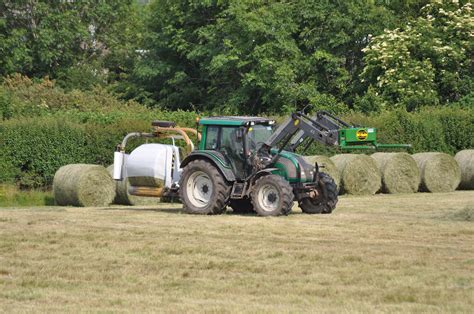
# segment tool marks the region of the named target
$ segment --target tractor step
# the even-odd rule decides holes
[[[234,182],[231,193],[231,199],[241,199],[245,196],[246,192],[247,183],[243,182]]]

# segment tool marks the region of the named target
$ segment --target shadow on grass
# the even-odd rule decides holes
[[[122,211],[130,211],[159,212],[177,214],[184,214],[188,215],[183,209],[181,203],[162,203],[158,206],[154,205],[136,205],[132,206],[126,205],[113,205],[106,207],[99,207],[96,209],[111,211],[115,210]],[[196,214],[193,216],[219,216],[226,215],[224,216],[243,217],[259,217],[256,212],[240,213],[234,213],[230,207],[227,207],[227,210],[221,215],[202,215]],[[292,210],[287,216],[300,215],[307,215],[301,212]],[[279,217],[284,217],[283,215]]]
[[[141,211],[158,212],[162,212],[178,214],[184,214],[184,211],[183,211],[181,206],[173,207],[157,207],[152,205],[150,206],[145,206],[137,205],[133,206],[121,205],[113,205],[106,207],[102,208],[98,208],[98,209],[107,210],[114,210]]]
[[[172,204],[177,207],[166,207],[166,205],[163,207],[157,207],[152,205],[150,206],[143,206],[137,205],[133,206],[119,205],[115,205],[103,208],[103,210],[122,210],[137,211],[156,212],[160,212],[176,214],[187,214],[183,209],[181,204],[177,203]],[[204,216],[220,216],[224,215],[228,216],[251,217],[258,217],[255,212],[249,213],[235,213],[230,209],[229,209],[221,215],[201,215]],[[194,216],[200,216],[198,213]]]

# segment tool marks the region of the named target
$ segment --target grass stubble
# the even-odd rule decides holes
[[[68,207],[0,208],[0,312],[128,311],[211,312],[292,312],[296,311],[341,312],[471,312],[474,307],[474,225],[472,219],[474,208],[474,190],[453,193],[358,196],[342,196],[337,210],[331,215],[304,215],[296,209],[287,217],[266,218],[229,214],[218,216],[193,216],[180,213],[180,205],[162,204],[153,208],[147,207],[74,208]]]

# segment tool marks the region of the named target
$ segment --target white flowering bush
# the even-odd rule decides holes
[[[474,19],[471,2],[461,6],[457,0],[448,1],[434,1],[422,8],[421,16],[404,27],[391,30],[385,30],[381,35],[371,38],[368,46],[364,50],[365,67],[361,75],[362,81],[368,85],[370,91],[382,100],[379,105],[383,107],[391,106],[398,107],[403,107],[410,111],[423,106],[430,106],[449,103],[458,101],[465,97],[472,100],[473,74]]]

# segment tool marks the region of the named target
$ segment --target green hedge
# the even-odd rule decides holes
[[[169,112],[157,109],[151,110],[133,101],[121,101],[103,89],[98,88],[88,92],[78,91],[66,91],[56,86],[54,81],[47,79],[34,81],[24,76],[16,75],[4,79],[0,89],[0,182],[15,183],[24,188],[49,187],[55,172],[60,166],[71,163],[90,163],[108,165],[112,162],[114,148],[129,131],[149,131],[151,120],[166,120],[175,121],[181,125],[191,126],[195,125],[196,114],[182,111]]]
[[[32,188],[49,187],[57,169],[63,165],[74,163],[85,163],[100,164],[106,166],[113,162],[113,153],[116,146],[127,133],[136,131],[147,132],[151,129],[151,121],[155,119],[181,121],[180,125],[193,125],[195,121],[195,114],[181,112],[173,113],[168,112],[158,113],[148,113],[142,117],[134,116],[109,121],[107,117],[99,122],[95,121],[79,122],[76,116],[62,113],[57,115],[34,118],[10,119],[0,124],[0,182],[11,183],[16,183],[22,188]],[[143,141],[135,140],[130,142],[129,148],[136,146]]]
[[[34,119],[9,120],[0,125],[0,182],[16,183],[23,188],[31,188],[46,187],[50,185],[55,172],[60,166],[72,163],[90,163],[107,165],[112,163],[114,147],[118,144],[126,133],[133,130],[144,131],[149,131],[149,124],[144,121],[137,120],[107,125],[87,124],[80,124],[55,117],[42,117]]]
[[[3,182],[14,181],[18,182],[21,186],[30,187],[39,187],[51,182],[53,176],[56,169],[65,164],[77,162],[85,162],[87,154],[84,149],[85,139],[85,133],[83,128],[66,121],[50,119],[24,119],[20,120],[13,120],[3,123],[0,128],[0,178]]]
[[[82,113],[77,116],[70,112],[36,118],[11,119],[0,124],[0,182],[17,183],[20,187],[28,188],[49,187],[55,172],[60,166],[71,163],[90,163],[108,165],[112,163],[114,148],[129,131],[149,131],[151,120],[156,119],[178,121],[181,126],[193,126],[195,122],[195,112],[150,112],[140,115],[110,119],[92,119],[80,120]],[[378,131],[379,141],[386,143],[413,143],[414,152],[425,151],[439,151],[453,154],[462,149],[474,147],[474,110],[453,107],[425,110],[418,113],[409,113],[402,111],[385,112],[377,116],[366,116],[355,113],[343,118],[359,125],[376,127]],[[336,152],[336,149],[314,145],[307,154],[323,154],[330,155]]]
[[[60,166],[71,163],[92,163],[106,165],[112,163],[114,148],[129,131],[149,131],[151,120],[165,120],[174,121],[182,126],[195,127],[196,113],[183,111],[162,111],[158,109],[150,110],[136,103],[120,101],[103,90],[97,90],[86,93],[77,91],[66,92],[54,86],[54,82],[45,80],[37,84],[24,77],[16,76],[8,79],[0,87],[0,182],[14,183],[24,188],[50,187],[55,172]],[[380,143],[412,143],[415,152],[424,151],[439,151],[453,154],[462,149],[474,147],[474,108],[467,105],[424,109],[415,113],[408,113],[402,110],[386,112],[372,116],[354,112],[341,117],[345,120],[360,125],[378,128],[378,138]],[[330,155],[336,153],[336,149],[313,144],[307,154],[323,154]],[[285,117],[276,117],[280,122]],[[130,147],[138,144],[136,140]]]

